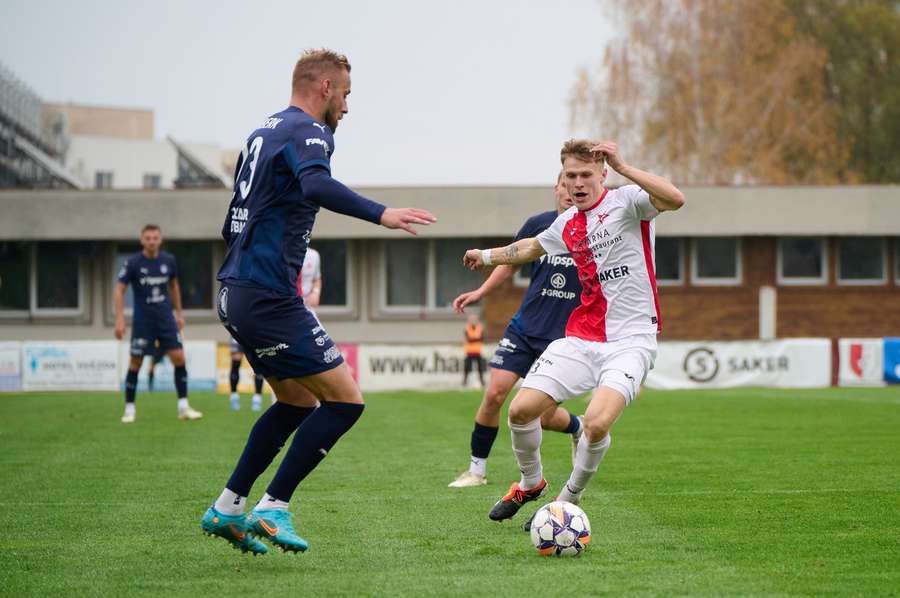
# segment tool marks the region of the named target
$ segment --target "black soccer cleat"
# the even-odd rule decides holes
[[[547,486],[547,481],[542,479],[539,485],[529,490],[523,490],[517,481],[512,484],[508,493],[495,503],[489,514],[489,518],[495,521],[500,521],[512,518],[525,503],[535,500],[542,495]]]

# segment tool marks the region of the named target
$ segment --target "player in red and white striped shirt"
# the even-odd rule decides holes
[[[546,255],[570,253],[575,260],[582,286],[581,303],[572,313],[567,324],[565,337],[550,344],[534,365],[508,410],[512,442],[522,476],[494,506],[489,517],[497,521],[513,517],[524,503],[538,498],[546,488],[540,460],[541,414],[563,402],[593,389],[594,395],[584,417],[584,432],[579,442],[572,474],[557,499],[577,504],[610,445],[609,430],[626,406],[634,399],[648,371],[653,367],[661,321],[655,277],[653,219],[662,211],[679,209],[684,203],[684,196],[668,179],[628,166],[620,157],[616,143],[569,140],[560,152],[566,186],[576,205],[561,214],[551,226],[535,238],[523,239],[503,248],[466,251],[464,265],[473,269],[494,264],[522,264]],[[607,172],[604,161],[617,172],[635,183],[611,191],[603,188]]]

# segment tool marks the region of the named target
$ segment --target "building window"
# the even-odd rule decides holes
[[[213,247],[211,241],[172,241],[164,243],[163,249],[174,255],[178,270],[178,279],[182,297],[183,310],[212,310],[214,301],[213,290],[214,271],[213,266]]]
[[[337,308],[350,308],[351,286],[349,273],[350,261],[348,242],[341,240],[323,240],[313,242],[312,247],[319,252],[321,259],[321,267],[322,289],[320,299],[320,307],[324,312],[333,311],[345,311]]]
[[[838,284],[882,284],[886,282],[885,253],[885,244],[883,238],[857,237],[846,237],[838,240]]]
[[[738,239],[730,237],[702,237],[693,240],[692,265],[692,282],[697,285],[740,285],[742,277],[740,244]]]
[[[654,254],[654,263],[656,271],[656,280],[659,285],[675,285],[683,283],[683,242],[681,238],[661,237],[657,237],[655,241]]]
[[[37,243],[34,259],[35,263],[34,306],[35,311],[58,313],[64,312],[79,313],[81,305],[80,262],[79,252],[69,243],[48,243]]]
[[[894,238],[894,246],[895,250],[894,255],[894,276],[896,284],[900,285],[900,237]]]
[[[28,244],[16,242],[0,242],[0,313],[28,312],[30,307],[29,295],[30,281],[30,253]]]
[[[434,307],[450,309],[455,298],[462,293],[478,287],[481,281],[481,275],[462,266],[462,260],[466,251],[472,247],[472,243],[467,239],[447,239],[432,241],[432,245],[434,264],[432,270],[435,281],[435,296]]]
[[[784,285],[825,284],[827,280],[827,254],[824,240],[820,238],[798,237],[787,237],[778,239],[777,260],[777,283]]]
[[[95,171],[95,188],[100,189],[111,189],[113,186],[113,171]]]
[[[405,240],[393,240],[384,242],[383,261],[384,282],[383,305],[390,310],[451,310],[452,301],[461,293],[478,287],[482,279],[481,274],[464,269],[461,264],[465,250],[478,245],[476,239],[444,239],[431,241]]]
[[[143,189],[159,189],[161,186],[161,175],[157,173],[145,173],[143,176]]]

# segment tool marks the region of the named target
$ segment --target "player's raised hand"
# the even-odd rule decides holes
[[[453,308],[456,313],[463,314],[465,307],[473,303],[477,302],[482,298],[482,294],[480,290],[475,290],[469,292],[463,293],[454,300],[452,304]]]
[[[428,211],[416,208],[388,208],[383,211],[380,224],[390,229],[402,229],[416,236],[417,232],[412,225],[428,225],[436,222],[438,220]]]
[[[469,249],[464,256],[464,266],[471,270],[476,270],[485,266],[482,256],[482,250],[478,249]]]
[[[602,141],[591,148],[591,152],[595,154],[602,154],[604,157],[608,165],[615,170],[618,171],[625,165],[619,154],[619,149],[616,143],[609,141]]]

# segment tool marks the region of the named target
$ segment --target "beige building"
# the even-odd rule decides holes
[[[665,339],[724,339],[796,336],[900,336],[900,186],[859,186],[851,187],[686,187],[687,207],[657,219],[656,257]],[[178,258],[188,323],[186,338],[227,340],[213,310],[217,286],[215,275],[225,250],[219,234],[231,192],[225,189],[185,191],[0,191],[0,340],[112,339],[114,274],[125,255],[138,250],[136,239],[143,223],[161,224],[168,249]],[[535,187],[400,187],[358,189],[361,193],[392,206],[416,205],[433,211],[440,221],[414,237],[322,210],[311,243],[322,255],[324,290],[320,315],[334,338],[343,342],[458,343],[463,322],[448,306],[457,293],[477,287],[484,275],[465,270],[460,263],[466,248],[505,244],[528,216],[553,207],[551,189]],[[489,337],[496,340],[521,299],[527,279],[519,276],[481,305]]]

